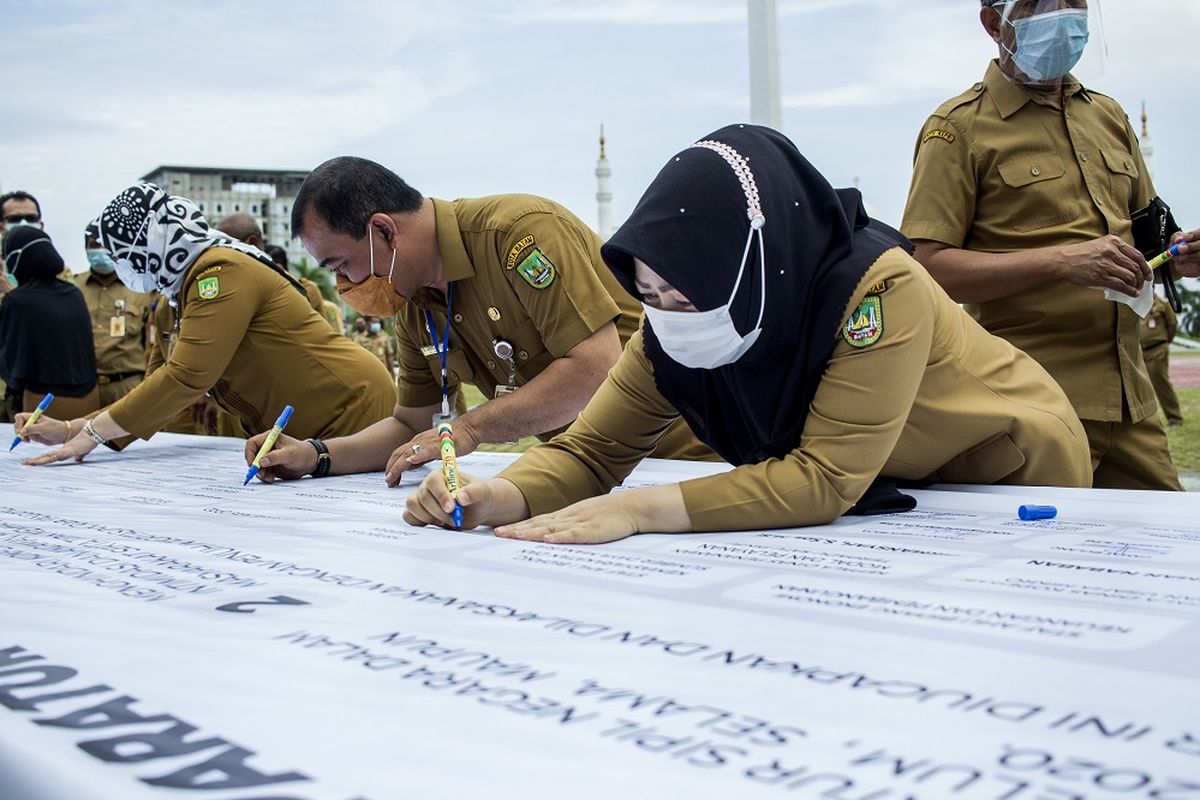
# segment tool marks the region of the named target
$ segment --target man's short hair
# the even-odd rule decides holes
[[[256,237],[259,242],[264,242],[264,235],[261,227],[255,218],[247,212],[236,212],[221,219],[215,227],[220,231],[225,233],[242,242],[247,242]]]
[[[4,212],[4,207],[7,202],[11,200],[23,200],[33,202],[37,210],[40,219],[42,213],[38,201],[30,194],[20,190],[15,191],[0,195],[0,217]]]
[[[293,204],[291,219],[292,235],[300,236],[309,208],[316,212],[332,230],[360,239],[365,235],[369,217],[376,213],[405,213],[417,211],[421,207],[423,196],[392,171],[370,160],[351,156],[344,156],[328,160],[312,171],[303,182]]]

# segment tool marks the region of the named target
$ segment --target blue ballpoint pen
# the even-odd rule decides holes
[[[21,433],[30,426],[36,423],[40,417],[54,399],[53,393],[47,393],[39,403],[23,427],[21,432],[17,432],[10,447],[10,452],[21,442]]]
[[[269,452],[288,423],[293,412],[293,407],[287,404],[264,441],[248,469],[243,486],[247,485],[259,471],[261,459]]]

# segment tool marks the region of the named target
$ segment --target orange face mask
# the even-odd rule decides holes
[[[396,292],[392,280],[397,252],[393,248],[391,264],[387,278],[374,274],[374,263],[373,242],[368,228],[371,274],[361,283],[355,284],[341,274],[336,274],[336,286],[339,297],[355,310],[365,315],[382,317],[395,316],[407,300]]]

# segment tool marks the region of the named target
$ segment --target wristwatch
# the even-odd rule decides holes
[[[306,441],[315,448],[317,454],[318,460],[316,468],[310,473],[312,477],[317,478],[328,476],[331,466],[331,461],[328,449],[324,442],[318,439],[311,438]]]

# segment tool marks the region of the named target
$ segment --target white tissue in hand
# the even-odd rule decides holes
[[[1108,300],[1125,304],[1131,307],[1140,317],[1145,318],[1152,306],[1154,294],[1153,281],[1147,280],[1136,297],[1130,297],[1129,295],[1106,288],[1104,290],[1104,297]]]

